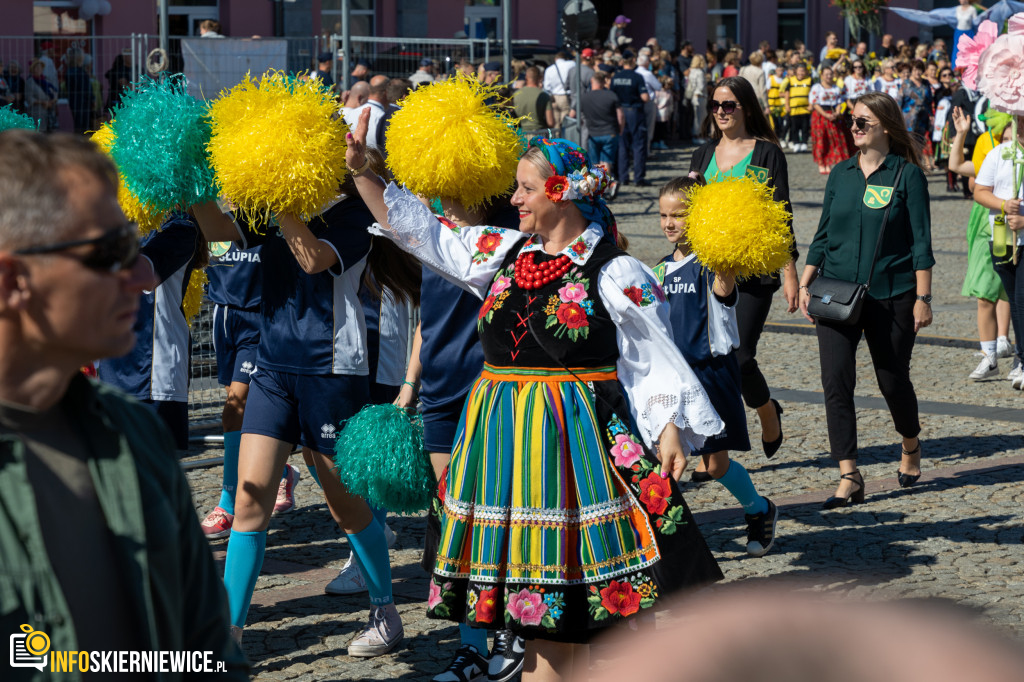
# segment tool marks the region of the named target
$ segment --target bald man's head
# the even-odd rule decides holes
[[[370,92],[370,87],[365,81],[357,81],[352,87],[344,104],[345,108],[355,108],[366,103]]]

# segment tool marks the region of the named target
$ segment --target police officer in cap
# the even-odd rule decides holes
[[[650,99],[642,76],[635,71],[636,62],[634,53],[628,49],[623,52],[622,67],[611,79],[610,88],[618,97],[625,117],[625,126],[619,142],[618,161],[619,183],[629,184],[630,157],[632,160],[634,181],[637,186],[648,186],[649,182],[645,178],[647,150],[647,127],[644,111],[644,103]]]

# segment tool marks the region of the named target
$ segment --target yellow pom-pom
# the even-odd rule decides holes
[[[396,180],[416,194],[456,200],[468,207],[479,206],[489,199],[506,193],[512,186],[518,161],[524,150],[523,142],[516,131],[516,120],[498,106],[487,104],[488,98],[496,97],[497,86],[485,86],[470,77],[459,76],[416,89],[400,101],[400,107],[391,117],[387,133],[387,163]]]
[[[158,212],[151,206],[142,204],[138,197],[128,189],[124,176],[119,173],[118,201],[121,208],[128,220],[138,225],[140,236],[144,236],[161,225],[163,220],[163,215]],[[109,123],[105,123],[90,137],[104,153],[112,158],[111,153],[116,137],[114,132]]]
[[[257,83],[248,76],[243,82],[223,94],[209,107],[213,133],[208,148],[216,180],[223,194],[229,198],[247,215],[266,217],[272,212],[309,216],[318,214],[327,203],[336,197],[346,171],[345,159],[347,126],[337,114],[336,102],[318,78],[301,82],[278,71],[268,71]]]
[[[847,54],[847,50],[840,48],[831,48],[826,54],[826,59],[830,60],[835,61]]]
[[[189,282],[184,295],[182,305],[184,316],[190,328],[194,320],[200,310],[205,292],[206,285],[208,280],[205,270],[198,269],[192,271]]]
[[[792,240],[789,224],[791,217],[783,202],[774,201],[772,188],[750,177],[730,178],[704,186],[695,186],[688,191],[686,217],[687,238],[692,251],[700,262],[712,271],[733,272],[736,276],[749,277],[776,273],[790,261]]]

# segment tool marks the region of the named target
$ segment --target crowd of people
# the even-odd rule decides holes
[[[0,134],[0,151],[23,159],[0,175],[0,347],[21,366],[0,365],[0,438],[24,467],[0,471],[0,490],[30,489],[47,511],[82,518],[82,537],[25,520],[0,513],[0,537],[38,536],[53,572],[38,570],[38,548],[7,542],[0,566],[48,576],[44,585],[9,584],[16,620],[40,610],[63,645],[128,650],[156,647],[215,650],[239,678],[246,674],[240,647],[272,515],[290,512],[301,470],[287,462],[296,446],[350,547],[349,561],[323,589],[330,594],[368,594],[368,624],[347,646],[351,656],[375,657],[400,648],[405,633],[392,591],[388,512],[347,491],[334,464],[336,428],[366,405],[390,403],[422,413],[423,439],[438,484],[421,565],[430,573],[427,615],[458,622],[459,650],[434,682],[553,680],[586,673],[589,641],[611,626],[647,621],[672,593],[723,578],[679,488],[688,455],[698,458],[691,482],[717,481],[743,507],[748,555],[761,558],[774,547],[779,511],[733,454],[752,450],[744,404],[758,416],[762,454],[771,459],[784,444],[783,411],[758,364],[757,347],[776,294],[816,324],[829,444],[840,477],[826,510],[865,502],[853,401],[857,346],[862,334],[901,443],[897,482],[911,488],[921,476],[922,440],[910,363],[916,334],[931,323],[931,218],[926,172],[946,163],[951,191],[967,175],[977,204],[969,234],[969,295],[978,297],[982,362],[970,378],[992,378],[999,354],[1014,355],[1013,387],[1023,386],[1024,280],[1020,174],[1024,121],[973,105],[981,96],[959,85],[943,44],[882,40],[880,51],[842,50],[834,33],[816,56],[799,43],[787,50],[662,49],[654,39],[634,50],[625,16],[618,16],[605,44],[557,54],[551,64],[516,62],[511,83],[501,83],[501,64],[457,62],[458,78],[476,79],[494,112],[514,115],[525,149],[514,170],[514,192],[473,205],[456,196],[418,196],[394,182],[387,165],[389,125],[410,92],[450,78],[425,58],[408,78],[388,78],[357,62],[354,85],[342,92],[331,80],[329,52],[308,75],[335,91],[348,132],[345,177],[334,199],[313,217],[284,211],[262,223],[224,201],[178,206],[140,246],[116,206],[116,168],[80,138],[16,131]],[[787,153],[811,152],[826,184],[819,224],[800,273],[794,235],[781,271],[742,279],[728,268],[713,271],[696,259],[687,235],[687,204],[696,188],[752,177],[791,213]],[[184,308],[193,274],[206,268],[215,314],[218,378],[225,389],[223,490],[216,506],[198,524],[172,449],[186,446],[189,333]],[[679,142],[696,144],[688,169],[659,189],[658,206],[668,254],[652,270],[632,257],[607,203],[625,185],[645,186],[648,154]],[[107,606],[123,616],[122,628],[99,643],[95,597],[76,593],[74,548],[92,542],[107,580],[139,579],[148,612],[125,600]],[[99,512],[108,487],[137,471],[142,494],[166,504],[125,505],[120,514],[144,519],[126,531]],[[20,100],[5,77],[7,101],[49,115],[32,90],[57,95],[41,60],[33,63]],[[98,359],[99,378],[152,405],[158,418],[75,373]],[[861,287],[862,307],[842,320],[821,311],[833,299],[844,302],[843,282]],[[203,539],[228,541],[222,589]],[[81,54],[71,56],[64,87],[87,89]],[[46,201],[57,221],[47,230],[25,197]],[[153,542],[161,521],[177,530],[179,543]],[[93,104],[75,114],[75,130],[94,125]],[[117,467],[97,463],[107,447],[121,453]],[[122,534],[147,551],[121,552]],[[981,113],[989,131],[968,141]],[[202,592],[203,613],[184,607]],[[411,346],[405,331],[420,311]],[[158,446],[135,444],[153,432]]]

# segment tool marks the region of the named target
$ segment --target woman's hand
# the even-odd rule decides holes
[[[930,304],[924,302],[919,300],[915,303],[914,310],[914,328],[915,334],[932,323],[932,312]]]
[[[963,109],[960,107],[954,107],[952,110],[952,117],[957,136],[966,136],[970,129],[971,125],[971,121],[964,113]]]
[[[680,479],[687,465],[685,454],[680,440],[678,427],[670,422],[664,429],[655,445],[656,454],[661,464],[661,478],[667,478],[670,474],[676,482]]]
[[[1015,232],[1024,229],[1024,216],[1018,215],[1007,216],[1006,223],[1007,227],[1011,230]]]
[[[346,134],[346,163],[349,169],[359,169],[365,162],[366,139],[370,114],[370,109],[366,108],[361,114],[354,131],[351,131]]]
[[[802,314],[809,322],[814,323],[814,319],[808,314],[808,306],[811,299],[808,288],[799,288],[799,309]]]

